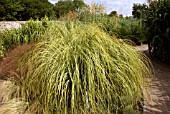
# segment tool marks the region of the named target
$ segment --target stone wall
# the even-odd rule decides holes
[[[27,22],[25,21],[0,21],[0,31],[2,31],[6,29],[10,30],[14,28],[18,28],[23,27],[21,26]]]

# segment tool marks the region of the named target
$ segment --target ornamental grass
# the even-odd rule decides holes
[[[64,22],[55,24],[42,36],[42,40],[28,53],[24,55],[20,60],[19,75],[21,79],[15,83],[19,88],[17,97],[27,105],[24,108],[24,113],[39,114],[119,114],[131,111],[138,113],[138,109],[139,103],[142,103],[143,95],[143,91],[145,91],[148,84],[146,80],[151,74],[150,63],[148,59],[142,53],[138,51],[132,46],[116,38],[110,36],[94,25],[88,24],[83,24],[79,22]]]

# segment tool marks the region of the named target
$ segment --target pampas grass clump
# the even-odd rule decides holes
[[[21,78],[18,85],[20,89],[20,98],[24,99],[29,104],[25,111],[26,112],[45,114],[70,114],[68,113],[77,114],[86,114],[91,113],[100,114],[121,113],[126,111],[130,107],[133,109],[143,97],[142,92],[145,88],[146,85],[145,80],[150,74],[147,62],[148,62],[147,58],[133,47],[117,39],[110,36],[93,25],[86,25],[79,23],[70,22],[54,25],[47,31],[43,37],[44,40],[38,43],[36,47],[22,58],[19,70]]]

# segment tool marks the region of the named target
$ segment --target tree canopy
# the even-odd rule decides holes
[[[54,15],[54,9],[53,11],[54,5],[49,2],[47,1],[49,0],[1,0],[0,3],[0,21],[4,20],[8,21],[17,20],[29,20],[30,18],[35,19],[44,17],[45,15],[49,17],[55,16]]]
[[[49,17],[50,18],[58,18],[65,15],[71,11],[75,12],[87,5],[82,1],[84,0],[59,0],[55,5],[50,3],[48,0],[0,0],[0,21],[5,21],[22,20],[29,20],[30,18],[34,19],[41,18],[45,16]]]
[[[25,8],[21,5],[21,1],[19,0],[14,0],[16,1],[12,0],[1,0],[0,3],[0,20],[21,20],[21,17],[22,19],[21,13],[24,9]]]
[[[49,17],[55,16],[54,15],[53,7],[54,9],[53,3],[52,5],[49,1],[48,3],[48,0],[21,0],[22,2],[23,8],[24,6],[24,11],[22,12],[23,18],[23,20],[27,20],[31,18],[35,19],[44,17],[45,15]]]
[[[82,1],[84,0],[72,0],[74,1],[70,0],[61,0],[57,2],[54,7],[55,14],[57,18],[58,18],[68,13],[70,12],[68,11],[75,11],[84,7],[85,6],[87,5]]]
[[[118,16],[117,11],[113,11],[108,15],[111,16],[116,16],[117,17]]]
[[[132,14],[134,18],[141,18],[145,16],[146,15],[145,12],[145,10],[149,7],[145,4],[133,4],[132,10]]]

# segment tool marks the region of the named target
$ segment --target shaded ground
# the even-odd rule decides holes
[[[170,66],[165,65],[154,59],[155,58],[150,57],[146,50],[148,49],[146,44],[141,46],[139,46],[138,49],[142,51],[146,51],[146,55],[150,58],[154,68],[155,72],[155,77],[154,77],[152,85],[149,89],[149,93],[146,94],[146,96],[149,100],[149,102],[145,102],[144,110],[144,114],[170,114]],[[17,72],[17,68],[18,58],[19,58],[30,49],[33,45],[23,44],[25,45],[18,46],[14,49],[10,51],[6,55],[6,57],[1,60],[0,65],[0,80],[1,79],[3,79],[8,78],[6,77],[14,74],[14,72]],[[0,81],[1,84],[1,80]]]
[[[150,88],[149,89],[150,92],[149,97],[150,102],[147,103],[145,110],[146,113],[144,114],[170,114],[170,67],[160,63],[160,62],[150,57],[155,71],[155,78],[153,80],[152,87]]]
[[[147,49],[148,49],[147,45],[143,45],[138,47],[140,51],[145,51],[145,53],[150,59],[153,65],[155,73],[155,75],[153,79],[152,85],[149,89],[149,93],[145,96],[148,98],[149,102],[145,102],[144,113],[145,114],[170,114],[170,66],[163,64],[149,55]]]

